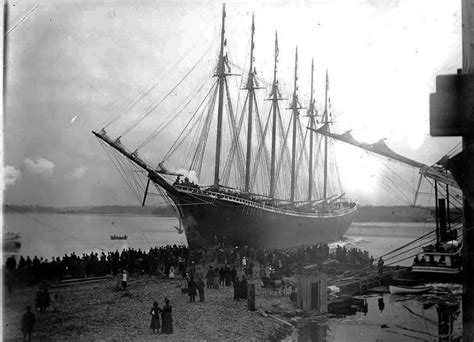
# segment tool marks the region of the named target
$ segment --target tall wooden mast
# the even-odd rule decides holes
[[[297,73],[298,55],[298,51],[296,47],[295,58],[295,64],[294,85],[294,89],[292,105],[291,107],[292,111],[293,126],[292,149],[292,154],[291,177],[291,189],[290,202],[294,202],[295,198],[296,176],[296,145],[297,123],[299,113],[298,110],[297,87]]]
[[[325,134],[324,139],[324,181],[323,194],[323,198],[326,199],[327,197],[327,171],[328,167],[327,163],[328,145],[327,137]],[[323,118],[323,122],[324,126],[329,124],[328,115],[328,86],[329,88],[328,72],[326,68],[326,76],[325,97],[325,104]]]
[[[314,110],[313,87],[314,65],[314,61],[312,58],[311,71],[311,85],[310,102],[308,111],[309,123],[310,131],[309,132],[310,136],[309,159],[308,194],[308,201],[312,201],[313,167],[313,144],[314,114]]]
[[[222,17],[221,37],[221,41],[219,57],[217,74],[219,87],[218,98],[218,113],[216,145],[215,168],[214,181],[214,185],[218,186],[219,182],[220,162],[221,149],[222,131],[222,127],[223,105],[224,96],[225,78],[226,78],[224,57],[225,27],[225,19],[226,15],[225,8],[225,4],[223,4]]]
[[[250,66],[249,68],[248,77],[246,88],[248,92],[248,119],[247,142],[246,164],[245,185],[245,191],[248,193],[250,185],[251,161],[251,150],[252,146],[251,142],[252,136],[252,124],[253,120],[252,115],[253,105],[255,93],[254,80],[253,60],[254,44],[254,36],[255,30],[254,21],[254,17],[252,14],[251,39]]]
[[[278,41],[277,32],[275,32],[275,39],[274,62],[274,68],[272,90],[271,96],[272,106],[272,136],[271,159],[270,187],[270,198],[274,198],[275,194],[275,186],[276,181],[275,177],[276,155],[276,139],[277,117],[279,95],[277,77],[277,66],[279,50],[278,45]]]

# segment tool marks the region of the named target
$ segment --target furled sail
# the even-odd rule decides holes
[[[430,166],[406,157],[395,152],[389,147],[388,147],[383,139],[371,144],[360,142],[353,137],[350,130],[342,134],[337,134],[333,133],[328,130],[328,124],[326,124],[317,129],[308,128],[318,133],[336,140],[341,141],[368,151],[402,163],[420,169],[420,174],[427,177],[459,189],[459,186],[456,182],[451,173],[447,172],[443,166],[437,164]]]

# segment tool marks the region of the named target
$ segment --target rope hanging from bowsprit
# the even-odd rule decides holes
[[[146,110],[144,114],[132,125],[123,132],[120,136],[122,137],[126,134],[128,133],[147,117],[173,93],[188,77],[196,68],[202,61],[209,51],[210,47],[201,55],[201,56],[198,61],[194,64],[180,80],[161,100],[154,104],[150,106],[148,110]]]

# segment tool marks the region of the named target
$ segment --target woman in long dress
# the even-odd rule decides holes
[[[171,334],[173,333],[172,314],[172,306],[169,305],[169,301],[166,297],[165,301],[165,305],[162,310],[162,333],[167,334]]]
[[[152,316],[150,325],[150,329],[154,330],[153,331],[153,333],[155,333],[159,332],[160,328],[160,320],[159,315],[162,310],[158,307],[158,303],[155,301],[153,304],[153,306],[150,311],[151,316]]]

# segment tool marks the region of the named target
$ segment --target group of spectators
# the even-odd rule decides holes
[[[343,263],[363,265],[372,265],[374,261],[374,258],[369,256],[369,253],[356,248],[346,249],[346,246],[341,247],[338,245],[335,251],[335,259],[340,262]]]
[[[176,273],[182,274],[192,265],[206,267],[211,264],[232,265],[241,265],[247,277],[253,277],[254,262],[265,265],[265,269],[271,270],[272,277],[292,276],[305,265],[324,262],[329,259],[334,259],[342,263],[348,263],[366,265],[373,263],[373,258],[369,257],[368,252],[356,248],[348,249],[338,246],[334,253],[330,253],[328,245],[324,244],[314,245],[307,245],[283,250],[271,249],[259,249],[247,246],[231,248],[218,244],[212,248],[191,250],[185,246],[177,244],[151,248],[147,251],[131,248],[120,251],[84,254],[80,256],[74,253],[60,257],[55,257],[48,259],[36,256],[33,258],[20,256],[19,261],[14,255],[7,259],[5,267],[5,280],[10,291],[13,284],[31,285],[46,281],[53,281],[68,277],[77,278],[95,276],[116,275],[121,270],[125,270],[130,276],[135,277],[144,275],[168,277]],[[219,269],[214,270],[220,284],[229,286],[235,283],[236,270],[224,265]]]

